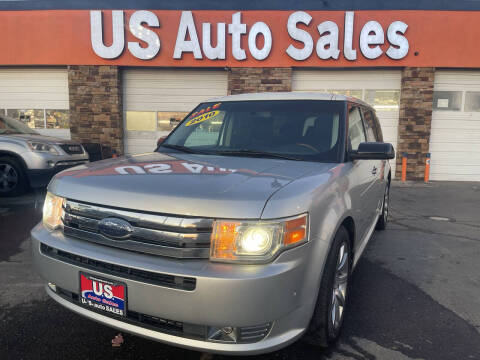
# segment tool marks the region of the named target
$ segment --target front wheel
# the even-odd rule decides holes
[[[342,226],[338,231],[333,242],[332,247],[326,261],[325,268],[318,295],[316,306],[306,335],[304,339],[310,344],[319,346],[326,347],[333,343],[338,339],[343,322],[346,306],[351,266],[351,253],[349,235],[346,229]]]
[[[0,157],[0,196],[17,196],[21,195],[26,192],[28,186],[26,178],[22,167],[16,160],[9,157]]]

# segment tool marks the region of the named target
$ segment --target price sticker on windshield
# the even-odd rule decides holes
[[[185,126],[189,126],[198,124],[205,121],[213,118],[219,114],[219,110],[214,110],[216,111],[211,111],[195,117],[189,120],[185,125]]]

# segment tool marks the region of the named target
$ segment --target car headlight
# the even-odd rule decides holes
[[[286,219],[262,221],[249,221],[215,220],[213,230],[211,241],[210,256],[211,261],[255,263],[264,263],[272,260],[280,252],[285,249],[303,244],[308,240],[308,215],[304,214],[296,217]]]
[[[49,153],[55,155],[60,155],[56,148],[51,144],[40,142],[28,142],[28,145],[32,151],[39,152]]]
[[[49,230],[54,230],[61,226],[62,222],[63,204],[64,198],[55,195],[49,192],[48,191],[44,202],[43,213],[43,223]]]

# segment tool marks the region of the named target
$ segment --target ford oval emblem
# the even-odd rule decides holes
[[[126,239],[133,233],[134,229],[132,225],[128,222],[122,219],[109,217],[110,218],[105,218],[98,222],[98,228],[100,233],[110,238],[119,239]]]

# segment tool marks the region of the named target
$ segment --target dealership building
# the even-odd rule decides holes
[[[164,2],[150,0],[128,1],[55,1],[0,1],[0,113],[19,119],[41,133],[90,143],[95,142],[110,146],[120,154],[153,151],[158,138],[164,135],[200,102],[213,97],[249,92],[282,91],[330,92],[355,96],[374,106],[383,129],[384,140],[393,144],[397,153],[395,177],[400,177],[402,156],[407,157],[407,180],[423,180],[427,154],[431,154],[430,180],[477,181],[480,175],[480,51],[477,45],[480,34],[480,3],[464,0],[454,2],[438,1],[315,1],[311,0],[285,1],[258,0],[253,2],[181,0]]]

